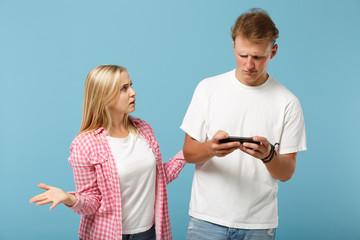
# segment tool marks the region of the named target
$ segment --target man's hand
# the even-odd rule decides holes
[[[295,171],[296,167],[296,162],[297,152],[293,153],[283,154],[278,154],[274,156],[271,162],[266,163],[265,165],[271,175],[275,178],[283,182],[288,181],[292,176]],[[269,156],[271,149],[271,145],[265,137],[254,136],[253,139],[254,141],[258,141],[261,143],[260,145],[252,143],[245,143],[241,145],[239,149],[244,152],[256,158],[261,159],[267,158]]]
[[[223,157],[229,154],[240,147],[241,147],[241,144],[239,142],[219,143],[219,140],[224,139],[229,137],[229,134],[221,130],[219,130],[210,141],[210,152],[211,152],[213,156],[222,157]]]
[[[232,142],[219,144],[220,139],[228,138],[229,134],[221,130],[219,130],[214,136],[211,140],[204,142],[200,142],[190,136],[190,135],[186,134],[184,144],[183,150],[185,158],[187,162],[197,164],[201,164],[207,161],[211,158],[215,156],[219,157],[223,157],[227,155],[240,147],[240,142]]]
[[[266,158],[269,154],[271,150],[271,146],[267,139],[264,137],[256,136],[252,138],[254,139],[252,140],[260,142],[260,146],[259,144],[245,142],[238,148],[242,151],[256,158],[261,159]]]

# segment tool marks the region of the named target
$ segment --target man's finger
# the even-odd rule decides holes
[[[228,138],[229,136],[229,134],[224,131],[220,130],[215,134],[214,139],[217,141],[221,139]]]
[[[224,154],[226,155],[240,148],[236,147],[232,147],[234,148],[228,148],[225,150],[218,150],[214,152],[218,155],[222,155]]]
[[[223,150],[233,148],[237,148],[241,145],[240,144],[239,142],[230,142],[228,143],[224,143],[218,144],[216,145],[216,149]]]

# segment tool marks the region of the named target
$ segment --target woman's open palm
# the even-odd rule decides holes
[[[47,190],[47,191],[32,198],[31,197],[30,203],[34,203],[37,202],[36,206],[41,205],[43,205],[51,203],[53,203],[50,208],[50,210],[51,210],[57,206],[58,204],[68,202],[69,198],[68,194],[61,189],[59,188],[46,185],[46,184],[41,183],[37,185],[43,189]]]

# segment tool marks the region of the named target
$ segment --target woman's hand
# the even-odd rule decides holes
[[[59,188],[46,185],[46,184],[41,183],[37,185],[43,189],[47,190],[47,191],[34,197],[30,200],[30,203],[34,203],[37,202],[36,206],[41,205],[43,205],[51,203],[53,203],[50,208],[50,210],[51,210],[57,206],[58,204],[63,203],[70,207],[74,205],[77,201],[77,199],[73,194],[69,194],[65,192],[61,189]]]

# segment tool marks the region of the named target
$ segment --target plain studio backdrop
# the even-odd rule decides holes
[[[0,128],[0,182],[1,190],[0,239],[8,240],[33,239],[76,239],[80,217],[62,205],[49,212],[49,205],[37,207],[28,203],[31,197],[42,192],[36,184],[40,182],[60,187],[66,191],[75,189],[72,170],[67,160],[71,141],[79,131],[81,119],[83,88],[87,73],[93,68],[102,64],[116,64],[127,66],[137,94],[137,107],[133,116],[142,118],[151,124],[159,141],[164,161],[173,156],[183,146],[184,132],[179,127],[189,104],[194,90],[200,80],[235,68],[230,29],[238,15],[251,8],[260,7],[269,13],[280,31],[278,55],[269,63],[268,72],[296,95],[302,104],[306,125],[308,151],[299,153],[296,172],[290,181],[279,184],[279,226],[276,240],[317,239],[360,239],[360,173],[359,131],[360,49],[360,0],[331,1],[304,0],[300,1],[238,0],[220,1],[190,0],[174,1],[164,0],[114,1],[24,0],[0,0],[0,105],[1,109]],[[194,165],[187,164],[179,178],[168,186],[171,223],[175,240],[185,239],[188,221],[188,210]]]

